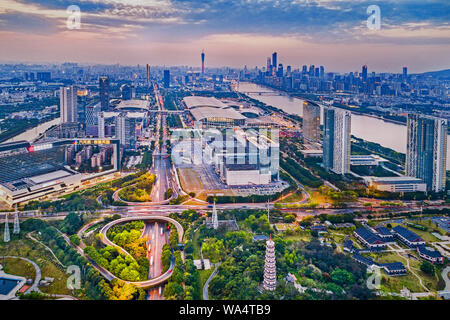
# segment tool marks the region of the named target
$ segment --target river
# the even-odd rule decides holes
[[[407,135],[407,130],[406,125],[399,124],[368,116],[352,113],[351,128],[352,135],[367,141],[378,143],[385,147],[390,148],[398,152],[406,153]],[[238,92],[251,92],[250,97],[282,110],[290,114],[303,115],[303,99],[295,98],[285,95],[260,95],[253,92],[275,92],[270,88],[252,83],[240,82]],[[447,168],[450,168],[450,148],[447,148]]]

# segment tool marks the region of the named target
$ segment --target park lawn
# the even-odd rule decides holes
[[[290,232],[287,233],[282,236],[284,240],[288,241],[301,242],[299,241],[307,242],[311,241],[312,237],[309,231],[298,231],[293,234],[290,234]]]
[[[0,263],[3,267],[3,271],[9,274],[26,277],[24,278],[28,279],[35,279],[36,273],[34,268],[32,264],[24,260],[16,258],[2,258],[4,259],[0,259]]]
[[[69,275],[65,273],[65,269],[55,262],[50,252],[47,250],[40,244],[25,238],[14,240],[6,244],[2,243],[0,246],[0,256],[18,256],[25,257],[35,262],[41,268],[41,280],[45,277],[50,277],[54,278],[54,282],[47,287],[40,287],[42,292],[50,294],[72,294],[66,285],[67,281]]]
[[[214,270],[214,267],[210,267],[212,268],[208,270],[198,270],[199,272],[199,278],[200,288],[204,288],[203,287],[207,280],[210,276]]]
[[[310,190],[309,192],[310,196],[310,200],[309,203],[318,204],[322,205],[321,206],[327,203],[329,204],[331,203],[331,199],[330,199],[325,195],[322,194],[318,191],[314,191]]]
[[[382,272],[381,286],[381,290],[387,292],[394,292],[399,293],[404,287],[408,288],[411,292],[424,292],[425,290],[419,283],[418,279],[410,272],[408,270],[407,275],[401,276],[389,276],[385,274],[384,269]]]
[[[327,238],[334,240],[332,241],[338,244],[338,243],[340,244],[341,243],[346,239],[347,235],[343,235],[345,236],[336,233],[329,230],[328,233]]]
[[[284,203],[294,203],[299,202],[303,200],[303,195],[301,190],[297,190],[297,191],[289,195],[285,198],[281,200],[280,200],[276,202],[281,204]]]
[[[421,225],[428,228],[428,231],[431,235],[431,233],[436,231],[438,233],[442,235],[446,235],[447,233],[446,231],[432,222],[431,219],[421,220],[417,220],[411,219],[410,222],[420,225]]]
[[[192,242],[194,250],[192,256],[193,254],[193,259],[200,259],[201,257],[200,253],[201,247],[201,243],[198,242],[200,235],[200,228],[195,231],[195,232],[192,239]]]

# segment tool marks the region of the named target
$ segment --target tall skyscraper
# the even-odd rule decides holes
[[[349,173],[350,171],[351,123],[351,114],[349,111],[332,107],[324,107],[324,126],[323,149],[323,165],[325,169],[330,170],[338,174],[342,174]]]
[[[75,86],[71,86],[67,87],[60,87],[60,111],[61,123],[72,123],[77,122],[78,118],[77,94],[77,90]]]
[[[170,70],[164,70],[163,82],[164,88],[170,88]]]
[[[275,245],[270,236],[266,243],[265,264],[264,268],[264,272],[263,289],[269,291],[275,291],[277,285],[276,270]]]
[[[445,190],[446,170],[447,140],[447,120],[429,116],[416,114],[408,114],[407,121],[407,143],[406,166],[406,175],[408,176],[422,179],[427,186],[427,190],[437,192]]]
[[[109,108],[109,86],[110,82],[109,77],[105,76],[99,78],[99,91],[101,106],[101,110],[106,112]]]
[[[202,63],[201,68],[202,76],[204,76],[205,72],[205,55],[204,51],[202,51],[201,56],[201,61]]]
[[[315,73],[315,67],[314,65],[310,65],[309,72],[309,76],[313,77]]]
[[[115,118],[116,126],[116,139],[119,139],[122,146],[128,147],[133,145],[136,140],[136,119],[128,117],[126,113],[121,113]]]
[[[303,65],[302,68],[302,74],[306,74],[307,72],[307,65]]]
[[[272,66],[275,73],[278,64],[277,63],[277,52],[274,52],[272,55]]]
[[[403,68],[403,80],[405,80],[406,82],[408,73],[407,71],[407,67],[405,65]]]
[[[98,138],[102,139],[105,138],[105,114],[102,112],[101,111],[98,115]]]
[[[307,101],[303,101],[303,137],[306,141],[313,142],[320,142],[320,106],[313,102]]]
[[[367,80],[367,74],[368,70],[367,65],[363,65],[362,68],[362,79],[365,83]]]
[[[146,81],[147,87],[150,83],[150,66],[148,63],[146,66]]]
[[[278,66],[277,72],[277,76],[279,77],[283,77],[284,72],[283,68],[283,64],[280,63]]]
[[[101,111],[101,103],[98,103],[94,105],[90,105],[86,106],[86,108],[85,115],[86,113],[85,121],[85,125],[86,135],[89,136],[97,136],[98,134],[98,116]]]
[[[319,70],[320,68],[320,78],[323,79],[324,79],[325,74],[324,70],[324,66],[320,66]]]
[[[272,68],[271,59],[269,56],[267,59],[267,75],[269,75],[269,77],[272,73]]]

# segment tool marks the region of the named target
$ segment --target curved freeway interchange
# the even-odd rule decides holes
[[[102,235],[101,240],[105,245],[109,246],[113,246],[126,255],[130,255],[126,250],[109,240],[107,236],[107,231],[115,225],[124,223],[132,221],[161,221],[173,224],[176,228],[178,233],[178,239],[180,243],[182,242],[184,233],[183,226],[175,220],[171,218],[163,216],[149,216],[142,216],[128,217],[112,221],[102,227],[99,233]],[[114,279],[115,278],[132,284],[139,288],[148,288],[156,286],[161,284],[168,280],[171,277],[174,266],[174,261],[171,261],[171,264],[169,268],[165,273],[160,275],[156,277],[145,281],[135,282],[126,281],[112,275]]]

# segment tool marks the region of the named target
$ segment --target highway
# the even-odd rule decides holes
[[[152,202],[156,203],[160,203],[166,200],[165,197],[165,193],[169,188],[176,189],[172,187],[171,169],[166,142],[168,138],[168,133],[166,125],[166,115],[160,113],[157,115],[156,126],[156,142],[162,141],[162,144],[156,143],[153,155],[153,165],[151,170],[156,176],[156,180],[151,193]],[[154,84],[154,92],[158,109],[160,111],[164,110],[164,102],[160,94],[156,84]],[[173,197],[177,196],[175,191]]]
[[[161,259],[162,249],[163,245],[168,242],[167,224],[155,221],[146,223],[142,236],[147,238],[147,245],[148,251],[147,251],[149,263],[149,270],[148,279],[152,279],[157,277],[161,275],[163,268]],[[160,291],[159,287],[155,287],[148,290],[147,300],[157,300],[161,299]]]

